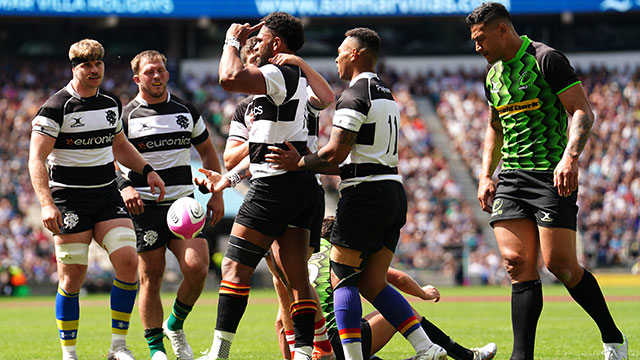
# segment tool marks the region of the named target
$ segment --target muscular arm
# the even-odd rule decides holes
[[[483,211],[490,212],[493,202],[493,198],[495,194],[495,185],[492,179],[493,174],[501,159],[501,149],[503,141],[503,129],[496,109],[490,106],[490,112],[489,123],[485,134],[483,151],[481,172],[479,176],[478,193],[478,200]]]
[[[231,46],[224,46],[219,65],[219,81],[222,87],[227,91],[251,94],[266,94],[266,83],[261,71],[256,67],[253,66],[245,67],[241,60],[239,50]],[[242,47],[250,34],[262,27],[263,23],[260,23],[251,28],[248,23],[243,25],[233,23],[227,31],[227,37],[233,37],[239,40]]]
[[[112,147],[115,159],[126,167],[142,174],[147,161],[143,158],[133,145],[128,141],[123,132],[120,132],[114,136]],[[162,201],[165,195],[164,182],[154,170],[148,174],[146,179],[152,193],[155,194],[155,187],[159,189],[160,193],[156,201]]]
[[[309,102],[316,108],[323,109],[329,106],[335,99],[335,94],[331,87],[321,74],[316,71],[301,58],[295,55],[282,53],[269,60],[270,62],[277,65],[291,64],[299,67],[304,73],[313,93],[309,98]]]
[[[568,133],[568,143],[562,158],[554,170],[554,186],[557,187],[559,195],[564,196],[570,196],[577,189],[578,183],[578,159],[585,146],[588,139],[592,125],[594,121],[594,116],[584,90],[581,84],[577,84],[560,93],[558,96],[568,113],[572,115],[571,124]]]
[[[226,169],[230,170],[240,163],[240,161],[249,155],[249,150],[248,141],[244,141],[244,142],[231,139],[227,141],[223,155],[224,163]]]
[[[49,178],[46,163],[46,159],[53,149],[55,144],[55,139],[46,135],[36,132],[32,132],[30,145],[29,160],[28,167],[32,185],[41,205],[42,218],[44,226],[55,234],[59,233],[62,225],[62,220],[61,215],[54,203],[49,186]]]
[[[440,298],[439,293],[434,287],[422,287],[410,276],[404,272],[390,267],[387,274],[387,281],[404,293],[418,297],[424,300],[433,300],[437,302]]]
[[[324,171],[335,168],[344,161],[355,144],[357,137],[357,133],[333,126],[331,133],[329,142],[315,153],[303,156],[298,163],[298,168],[302,170],[314,170],[320,172],[327,173]]]

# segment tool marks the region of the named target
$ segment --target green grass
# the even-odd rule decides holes
[[[500,287],[472,287],[464,288],[441,288],[442,300],[438,304],[412,301],[412,305],[460,344],[470,347],[480,346],[491,341],[498,343],[498,359],[509,359],[511,344],[510,306],[508,301],[509,289]],[[550,301],[567,295],[563,286],[544,286],[544,294],[547,298],[539,324],[536,342],[536,360],[601,359],[602,348],[597,327],[578,305],[569,301]],[[61,359],[54,317],[53,296],[18,299],[0,298],[0,359]],[[252,290],[249,307],[240,325],[232,350],[232,359],[281,360],[273,328],[277,306],[274,293],[269,290]],[[81,359],[104,359],[110,343],[110,321],[107,295],[82,296],[78,351]],[[602,291],[610,298],[609,306],[618,325],[630,340],[630,359],[640,357],[640,304],[636,301],[612,300],[620,296],[639,296],[639,287],[615,287],[605,286]],[[206,292],[186,322],[185,329],[196,354],[210,346],[215,323],[217,296],[216,292]],[[148,359],[148,352],[136,308],[133,315],[128,344],[138,359]],[[405,340],[397,335],[378,355],[384,359],[401,359],[410,356],[413,351]],[[167,312],[173,300],[173,295],[165,294],[163,298]],[[365,312],[371,311],[371,306],[365,303]],[[171,353],[169,342],[165,340],[165,345]]]

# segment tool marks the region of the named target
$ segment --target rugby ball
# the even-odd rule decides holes
[[[203,228],[206,220],[204,208],[202,206],[198,201],[190,197],[183,197],[174,201],[174,202],[170,207],[167,214],[167,224],[172,233],[181,239],[190,239],[198,235]]]

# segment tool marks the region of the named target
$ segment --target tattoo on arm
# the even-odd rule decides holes
[[[570,131],[570,137],[569,142],[567,146],[567,152],[570,156],[575,158],[579,157],[585,146],[590,134],[590,131],[593,121],[587,114],[583,113],[578,113],[580,114],[575,114]]]
[[[300,164],[300,169],[305,170],[320,170],[325,169],[331,166],[330,157],[329,152],[323,152],[321,148],[317,153],[312,154],[302,157]],[[355,145],[358,134],[354,132],[345,130],[341,130],[337,131],[332,131],[331,136],[330,143],[333,142],[339,144],[344,144],[350,147]]]

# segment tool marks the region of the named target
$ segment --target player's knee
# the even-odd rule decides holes
[[[332,261],[331,262],[331,269],[336,276],[339,280],[338,284],[335,287],[335,289],[346,286],[358,286],[358,283],[361,272],[362,271],[354,267]]]
[[[510,275],[518,273],[523,271],[527,264],[526,258],[522,256],[516,251],[510,251],[508,250],[503,252],[503,261],[505,268]]]
[[[228,246],[225,257],[232,260],[237,263],[244,265],[250,268],[255,269],[258,264],[262,259],[267,251],[267,249],[262,248],[246,240],[236,236],[230,235]]]
[[[70,243],[66,244],[55,244],[55,252],[58,263],[59,262],[66,265],[82,265],[86,266],[88,263],[88,251],[89,245],[82,243]]]
[[[136,235],[134,230],[128,227],[118,226],[108,231],[104,236],[102,242],[102,247],[107,251],[109,255],[113,254],[116,251],[124,247],[132,247],[135,252],[136,246]],[[137,255],[136,258],[136,267],[137,265]]]
[[[572,284],[574,279],[577,278],[577,273],[575,277],[574,274],[575,270],[571,268],[567,262],[561,261],[554,261],[547,264],[547,269],[560,281],[564,284]]]

